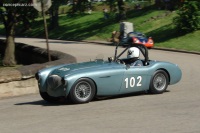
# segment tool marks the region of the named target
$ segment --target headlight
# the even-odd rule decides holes
[[[47,80],[48,88],[51,89],[55,89],[61,85],[62,85],[62,80],[60,76],[56,75],[52,75],[50,76],[49,76]]]

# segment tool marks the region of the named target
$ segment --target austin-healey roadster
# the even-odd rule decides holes
[[[38,82],[39,90],[41,97],[45,100],[49,102],[53,102],[57,100],[61,97],[65,97],[70,100],[74,103],[87,103],[91,101],[94,97],[107,96],[111,96],[143,91],[150,93],[156,94],[160,94],[166,91],[167,87],[180,81],[182,76],[181,70],[177,64],[166,62],[160,61],[150,60],[148,56],[148,49],[144,45],[140,45],[131,43],[119,54],[117,53],[118,49],[118,46],[116,46],[114,57],[107,60],[97,59],[93,61],[80,63],[59,65],[43,69],[37,72],[35,76]],[[144,58],[140,59],[144,65],[141,66],[132,66],[128,63],[126,58],[122,58],[122,56],[130,47],[137,47],[142,54]]]

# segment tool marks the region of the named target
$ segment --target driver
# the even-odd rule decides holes
[[[128,64],[130,64],[132,66],[143,66],[143,62],[139,59],[140,54],[140,50],[139,49],[135,47],[132,47],[128,49],[127,55],[127,59],[129,59]]]

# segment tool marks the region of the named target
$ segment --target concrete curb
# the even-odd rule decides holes
[[[37,84],[37,80],[34,78],[30,78],[30,79],[15,81],[10,82],[6,83],[1,83],[0,86],[0,99],[2,99],[12,97],[24,95],[31,94],[35,94],[39,92],[38,86]]]
[[[155,48],[151,48],[155,50],[160,50],[173,52],[177,52],[191,54],[195,54],[200,55],[200,52],[191,51],[181,50],[174,49],[170,48],[166,48],[154,47]]]

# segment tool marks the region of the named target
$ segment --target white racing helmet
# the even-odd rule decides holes
[[[138,48],[134,47],[130,48],[129,48],[127,53],[127,57],[128,59],[131,58],[139,58],[140,54],[140,50]]]

